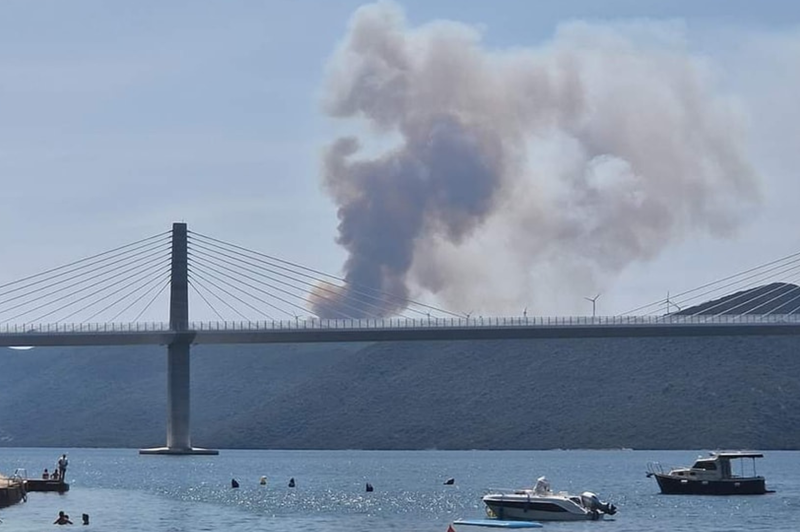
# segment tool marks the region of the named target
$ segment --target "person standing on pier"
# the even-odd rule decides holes
[[[66,454],[62,454],[57,463],[60,481],[65,482],[65,475],[68,464],[68,462]]]

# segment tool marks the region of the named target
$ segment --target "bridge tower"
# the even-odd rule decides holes
[[[195,334],[189,328],[188,282],[188,260],[187,227],[186,223],[174,223],[172,229],[170,298],[170,329],[174,334],[172,341],[167,345],[167,386],[168,402],[166,447],[146,449],[140,449],[140,454],[159,454],[182,455],[196,454],[213,455],[219,454],[217,450],[192,447],[190,432],[190,348]]]

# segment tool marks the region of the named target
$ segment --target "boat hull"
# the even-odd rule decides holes
[[[23,485],[19,482],[9,481],[6,479],[0,479],[0,508],[4,508],[25,500],[25,493]]]
[[[601,514],[583,511],[571,511],[556,503],[545,501],[537,501],[532,498],[531,500],[483,500],[493,516],[500,520],[527,521],[586,521],[599,519]]]
[[[664,474],[654,474],[662,493],[667,494],[725,495],[754,495],[767,493],[764,477],[746,478],[736,478],[716,480],[696,480]]]

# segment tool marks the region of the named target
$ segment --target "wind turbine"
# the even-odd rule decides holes
[[[668,290],[666,300],[666,313],[670,315],[670,310],[671,306],[672,306],[676,307],[678,311],[682,311],[682,307],[676,303],[670,301],[670,294]]]
[[[594,298],[584,297],[584,298],[592,303],[592,317],[594,318],[596,315],[596,302],[598,298],[599,298],[601,294],[599,292]]]

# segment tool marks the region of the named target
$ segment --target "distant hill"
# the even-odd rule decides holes
[[[726,315],[741,314],[762,315],[767,314],[800,314],[800,289],[797,285],[786,283],[771,283],[754,288],[738,292],[673,313],[677,315],[718,314]]]
[[[384,449],[708,448],[796,449],[800,444],[800,361],[797,337],[717,337],[699,338],[584,339],[245,346],[199,346],[192,349],[192,432],[195,445],[222,448]],[[145,447],[165,444],[166,358],[165,348],[38,348],[28,351],[0,350],[0,446],[97,447]]]

